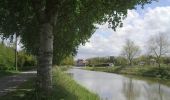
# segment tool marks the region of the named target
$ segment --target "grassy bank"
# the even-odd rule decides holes
[[[96,94],[92,93],[85,88],[76,83],[72,78],[61,71],[59,70],[55,70],[54,73],[54,89],[55,87],[53,94],[54,92],[54,97],[55,99],[53,100],[99,100],[99,98]]]
[[[53,72],[53,86],[52,99],[49,100],[99,100],[99,98],[96,94],[92,93],[85,88],[76,83],[72,78],[65,73],[59,69],[55,69]],[[36,93],[34,88],[35,86],[35,79],[31,79],[31,80],[27,82],[20,86],[17,90],[6,95],[2,97],[0,97],[0,100],[36,100]]]
[[[159,69],[158,67],[144,66],[135,66],[131,67],[107,67],[109,68],[105,67],[87,67],[84,69],[94,71],[100,71],[112,73],[122,74],[133,75],[142,76],[151,77],[165,79],[170,79],[170,68],[168,67],[162,67]]]

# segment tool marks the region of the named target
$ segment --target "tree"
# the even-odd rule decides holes
[[[63,60],[60,60],[71,54],[75,54],[78,46],[80,43],[84,44],[90,37],[94,32],[96,28],[94,24],[99,23],[97,24],[102,24],[105,22],[109,22],[109,26],[114,29],[119,26],[122,26],[121,20],[125,18],[127,14],[127,9],[131,9],[135,8],[135,5],[143,5],[146,3],[151,3],[152,0],[132,0],[130,1],[124,0],[68,0],[0,0],[0,32],[6,35],[2,36],[7,37],[12,36],[16,33],[21,37],[21,41],[26,49],[31,52],[38,56],[38,68],[37,72],[38,80],[38,86],[40,91],[44,91],[46,95],[50,94],[52,87],[52,77],[51,73],[53,57],[55,57],[55,60],[59,63]]]
[[[156,61],[158,64],[159,69],[161,65],[161,58],[166,55],[169,51],[170,50],[169,46],[170,46],[169,42],[168,37],[167,35],[163,33],[160,33],[154,36],[151,36],[149,40],[148,41],[148,45],[147,43],[149,53],[155,57],[156,59]]]
[[[127,59],[125,57],[119,56],[115,58],[115,64],[114,62],[115,66],[119,66],[124,67],[127,63]]]
[[[132,65],[132,64],[134,57],[136,57],[138,54],[139,56],[140,50],[139,46],[138,46],[132,41],[128,39],[127,41],[126,39],[126,43],[123,47],[122,51],[122,55],[125,56],[128,61],[128,64],[131,65]]]
[[[66,57],[63,61],[62,59],[61,65],[74,65],[74,57],[73,56],[70,56]]]

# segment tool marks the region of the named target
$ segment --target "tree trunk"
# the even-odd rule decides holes
[[[40,26],[40,44],[38,60],[37,78],[38,82],[38,93],[39,93],[41,97],[39,97],[40,99],[44,97],[49,96],[51,95],[52,83],[52,66],[53,50],[53,34],[52,29],[53,31],[53,26],[49,23],[45,23],[41,25]]]
[[[129,62],[129,66],[132,66],[132,60],[130,58]]]
[[[18,70],[17,65],[17,34],[14,35],[16,35],[15,40],[15,70]]]
[[[157,60],[159,71],[161,66],[160,63],[160,58],[158,58]]]

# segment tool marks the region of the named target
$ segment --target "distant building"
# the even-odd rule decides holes
[[[88,62],[87,61],[82,59],[78,59],[76,62],[76,66],[81,67],[82,67],[86,66]]]

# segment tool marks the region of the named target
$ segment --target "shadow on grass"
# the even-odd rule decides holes
[[[14,75],[20,73],[17,71],[10,71],[0,70],[0,78],[5,76],[9,76]]]
[[[0,97],[0,100],[37,100],[36,97],[36,93],[34,88],[33,90],[33,86],[31,81],[28,83],[26,83],[22,86],[24,86],[22,89],[21,87],[15,91],[7,94],[7,95]],[[52,97],[53,98],[49,100],[80,100],[76,95],[66,90],[63,86],[57,85],[56,84],[53,88]],[[27,88],[24,88],[26,87],[27,85]],[[46,100],[45,98],[44,100]]]
[[[0,100],[36,100],[34,99],[33,99],[32,95],[29,95],[33,93],[34,81],[33,80],[35,79],[32,79],[28,81],[19,86],[16,90],[5,95],[0,97]]]
[[[83,87],[78,84],[72,79],[69,76],[62,72],[58,71],[56,71],[54,76],[56,77],[53,77],[53,84],[52,99],[50,96],[50,99],[40,99],[43,100],[99,100],[99,98],[96,94],[92,93]],[[26,82],[17,88],[16,91],[11,92],[4,96],[0,97],[0,100],[37,100],[36,97],[37,97],[35,89],[35,80],[36,80],[35,78]],[[46,97],[44,96],[46,95],[41,95],[42,98]]]
[[[56,85],[54,86],[53,95],[53,100],[78,100],[77,96],[76,96],[72,93],[71,93],[64,88],[64,87],[60,85]]]

